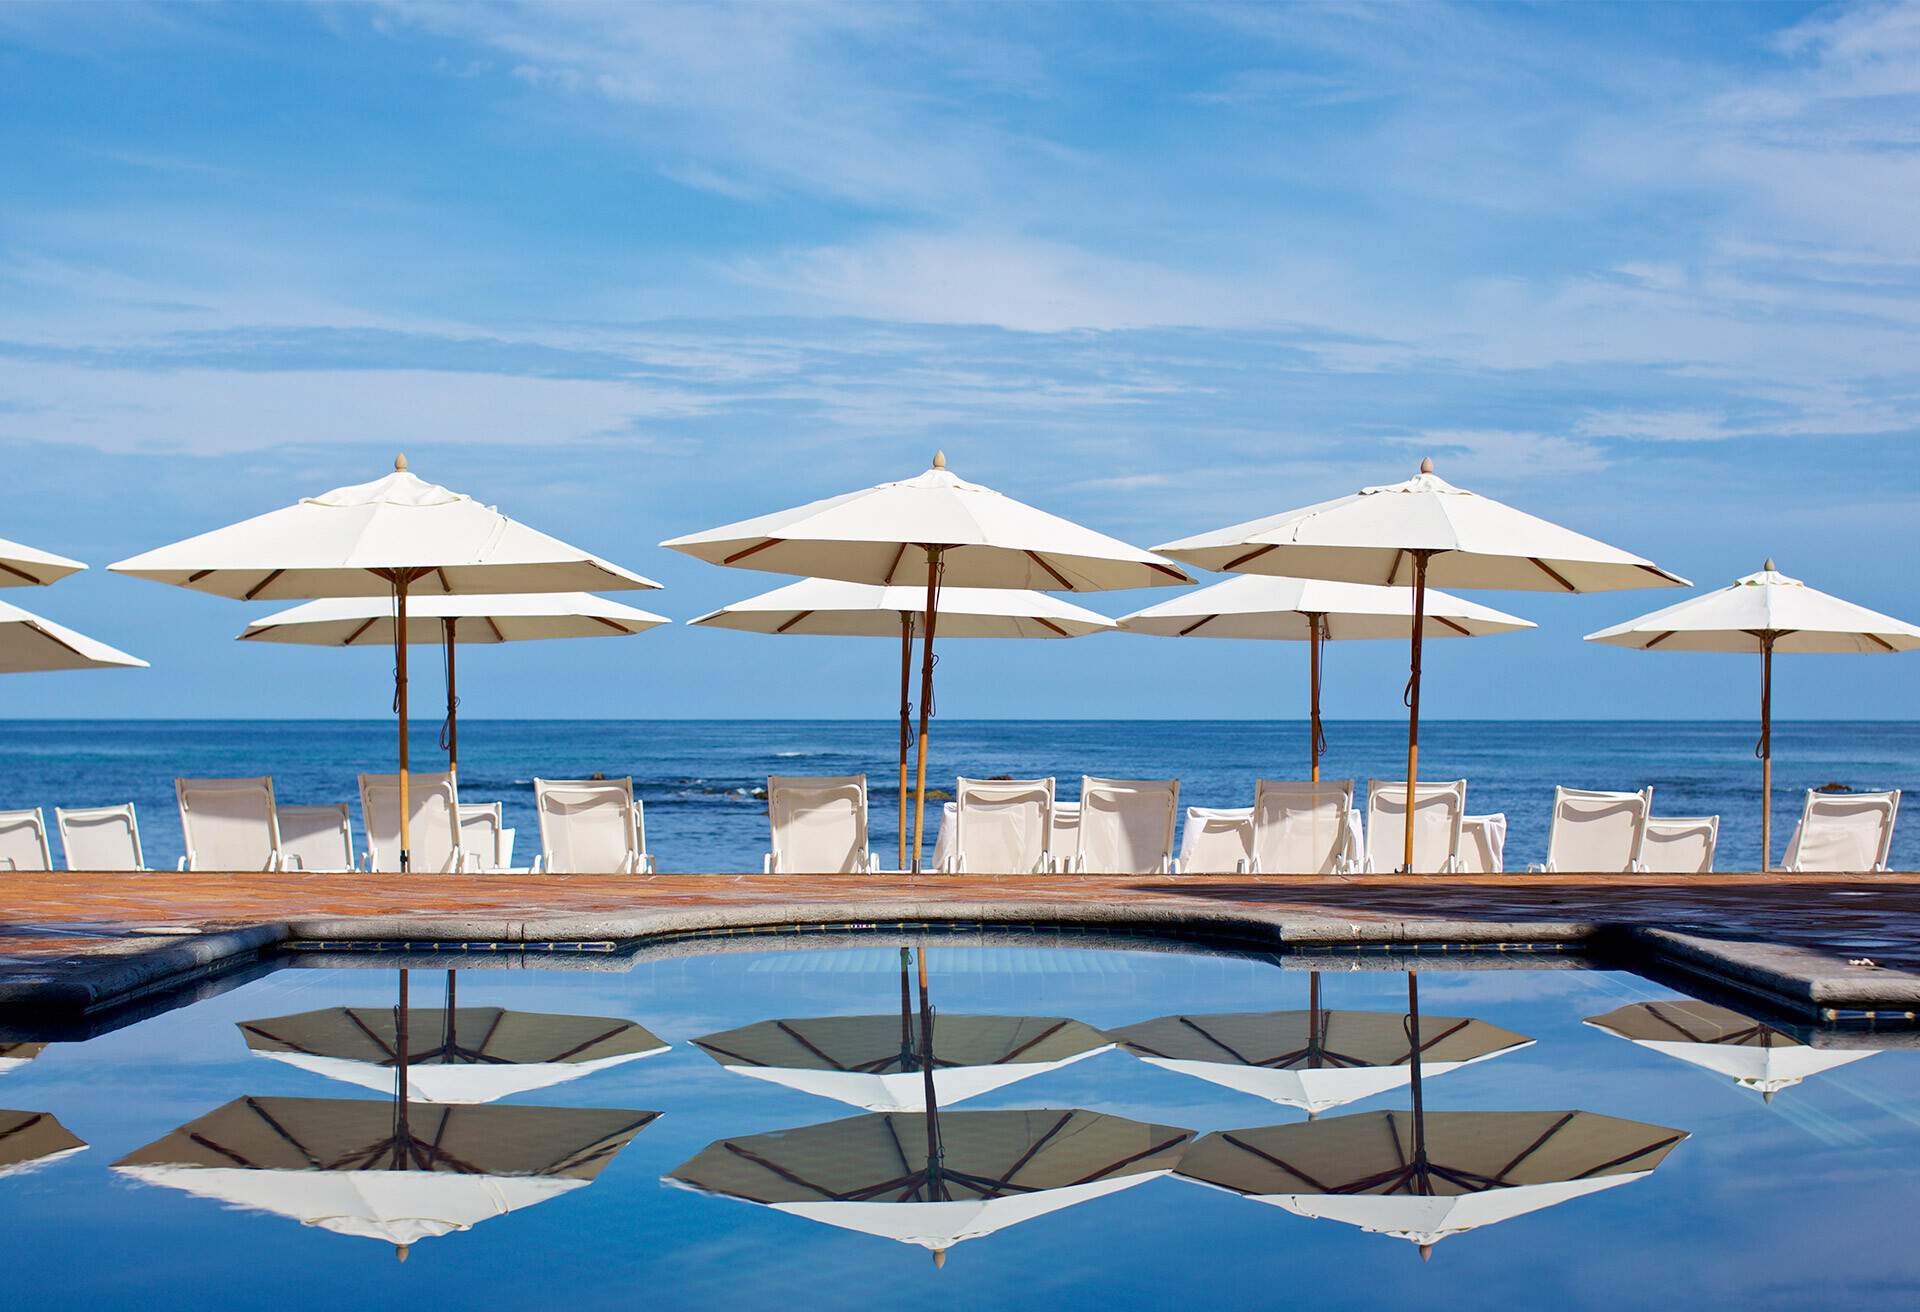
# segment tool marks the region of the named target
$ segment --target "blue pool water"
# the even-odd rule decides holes
[[[355,1112],[381,1137],[394,1122],[391,1094],[251,1053],[238,1023],[353,1006],[377,1025],[395,1004],[399,971],[379,959],[308,958],[196,1004],[85,1040],[51,1043],[0,1077],[0,1107],[51,1115],[83,1148],[25,1171],[0,1166],[0,1256],[9,1307],[276,1308],[970,1308],[1543,1307],[1912,1307],[1920,1296],[1920,1256],[1909,1235],[1920,1192],[1920,1054],[1855,1035],[1821,1072],[1763,1098],[1726,1075],[1584,1023],[1644,1003],[1681,1004],[1672,990],[1625,973],[1565,968],[1475,969],[1456,954],[1417,977],[1425,1035],[1466,1017],[1512,1032],[1499,1054],[1423,1080],[1423,1116],[1581,1111],[1643,1124],[1662,1141],[1685,1134],[1649,1173],[1439,1239],[1428,1263],[1406,1239],[1289,1211],[1167,1173],[950,1245],[942,1268],[925,1248],[845,1226],[663,1181],[721,1140],[778,1159],[783,1139],[812,1141],[815,1157],[786,1159],[801,1176],[853,1166],[857,1107],[726,1070],[691,1041],[761,1021],[893,1012],[900,999],[900,946],[879,936],[814,948],[701,943],[554,971],[509,958],[458,974],[458,1006],[636,1021],[667,1049],[481,1108],[589,1108],[658,1115],[606,1160],[595,1179],[542,1200],[466,1213],[463,1229],[415,1238],[401,1264],[392,1241],[344,1222],[326,1171],[292,1170],[253,1185],[244,1208],[202,1168],[253,1165],[295,1142],[325,1158],[309,1104]],[[1316,963],[1321,1008],[1382,1016],[1391,1038],[1408,1020],[1408,978],[1382,959],[1229,957],[1133,947],[997,946],[959,938],[926,944],[935,1040],[965,1014],[1068,1017],[1105,1031],[1162,1016],[1308,1009]],[[1043,1124],[1071,1109],[1179,1131],[1282,1134],[1305,1153],[1351,1116],[1410,1115],[1406,1080],[1308,1119],[1301,1110],[1110,1049],[941,1109],[948,1166],[967,1169],[963,1118],[1031,1109]],[[285,1139],[244,1141],[200,1120],[247,1097],[272,1114]],[[529,1145],[507,1130],[456,1143],[472,1170]],[[409,970],[411,1007],[441,1007],[445,975]],[[110,1169],[127,1156],[181,1164],[157,1177]],[[1566,1176],[1598,1166],[1590,1146],[1562,1160]],[[412,1104],[409,1125],[433,1124],[440,1109]],[[911,1145],[924,1121],[895,1121]],[[204,1144],[174,1132],[199,1123]]]
[[[856,721],[475,721],[461,724],[462,800],[504,802],[522,863],[537,849],[531,778],[631,775],[645,807],[650,845],[666,871],[757,871],[767,840],[764,804],[752,794],[771,773],[869,776],[874,846],[884,855],[895,845],[897,723]],[[137,803],[149,865],[170,868],[182,851],[173,777],[271,775],[283,802],[352,801],[356,772],[392,770],[394,726],[388,721],[17,721],[7,725],[0,808],[57,806]],[[1434,779],[1467,777],[1469,811],[1509,814],[1508,868],[1543,859],[1553,786],[1628,790],[1654,785],[1655,814],[1722,816],[1719,869],[1750,869],[1757,865],[1759,773],[1752,726],[1725,722],[1538,722],[1431,721],[1422,727],[1421,775]],[[1305,778],[1308,736],[1300,721],[935,721],[929,767],[930,787],[950,787],[955,775],[1057,775],[1062,798],[1078,796],[1078,775],[1181,778],[1184,805],[1250,805],[1256,778]],[[1779,860],[1806,790],[1836,781],[1858,789],[1911,788],[1920,782],[1920,723],[1782,722],[1774,729],[1774,860]],[[1324,778],[1399,778],[1404,774],[1405,725],[1366,721],[1329,723]],[[1920,823],[1909,817],[1894,834],[1893,865],[1920,868]],[[423,721],[414,730],[416,768],[434,767],[436,724]]]

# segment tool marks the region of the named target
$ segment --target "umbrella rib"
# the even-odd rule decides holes
[[[629,635],[633,632],[624,625],[613,620],[602,616],[587,616],[592,620],[614,632],[623,635]]]
[[[995,1183],[995,1189],[1008,1186],[1012,1180],[1072,1119],[1074,1112],[1070,1110],[1063,1114],[1045,1134],[1031,1144],[1028,1148]]]
[[[1561,588],[1570,593],[1579,591],[1564,576],[1538,558],[1528,557],[1529,561],[1558,584]]]
[[[1470,1019],[1459,1019],[1455,1024],[1421,1044],[1420,1051],[1425,1053],[1446,1039],[1466,1028],[1472,1023]]]
[[[341,645],[351,647],[376,623],[376,617],[370,617],[364,621],[351,632]]]
[[[895,574],[899,567],[906,551],[908,544],[903,541],[898,546],[892,562],[883,576],[884,585],[892,586],[895,579]]]
[[[1278,544],[1265,544],[1228,562],[1223,568],[1223,572],[1230,572],[1276,549]]]
[[[799,611],[776,627],[774,631],[777,634],[785,633],[795,626],[801,623],[814,613],[811,609]]]
[[[1040,555],[1030,549],[1025,549],[1023,553],[1056,581],[1062,589],[1070,591],[1074,590],[1071,584],[1065,577]]]
[[[766,1066],[770,1064],[745,1055],[739,1054],[706,1040],[696,1040],[696,1045],[711,1054],[715,1053],[752,1066]]]
[[[1582,1179],[1601,1174],[1654,1152],[1670,1147],[1687,1136],[1683,1133],[1674,1133],[1661,1140],[1586,1170],[1571,1178]]]
[[[0,1131],[0,1141],[17,1134],[23,1132],[49,1118],[47,1113],[27,1113],[25,1119],[5,1129]]]
[[[1687,1040],[1694,1042],[1710,1042],[1667,1015],[1657,1003],[1649,1003],[1646,1008],[1648,1014],[1683,1036]]]
[[[843,1200],[848,1196],[816,1184],[779,1164],[733,1142],[729,1141],[722,1145],[730,1152],[765,1169],[788,1182],[817,1194],[826,1199],[838,1201]]]
[[[41,585],[41,580],[30,573],[19,569],[0,561],[0,571],[18,578],[31,585]]]
[[[1866,632],[1862,635],[1888,653],[1895,651],[1895,647],[1876,634],[1870,632]]]
[[[274,1118],[257,1099],[250,1096],[245,1099],[247,1106],[281,1138],[300,1153],[313,1167],[319,1167],[320,1163],[307,1148]]]
[[[1645,644],[1642,650],[1651,650],[1675,636],[1675,631],[1669,630],[1660,633]]]
[[[1391,563],[1384,583],[1389,586],[1393,585],[1401,564],[1407,554],[1404,548],[1397,549]]]
[[[1065,638],[1070,636],[1064,629],[1044,617],[1034,616],[1035,622],[1059,637]]]
[[[1140,1151],[1115,1161],[1065,1186],[1072,1187],[1093,1182],[1120,1171],[1134,1163],[1166,1151],[1190,1139],[1190,1134],[1181,1131],[1175,1137],[1150,1146]]]
[[[243,1031],[257,1036],[300,1054],[319,1057],[327,1055],[314,1049],[309,1048],[264,1029],[251,1022],[241,1022],[239,1026]]]
[[[604,1136],[594,1143],[578,1150],[561,1161],[543,1170],[539,1174],[556,1175],[607,1156],[615,1152],[634,1135],[658,1118],[658,1112],[646,1112],[638,1119]]]
[[[1154,561],[1144,562],[1148,568],[1156,572],[1164,574],[1182,584],[1193,583],[1193,579],[1183,571]]]
[[[1203,616],[1191,624],[1179,630],[1176,636],[1189,636],[1202,627],[1219,618],[1218,613]]]
[[[750,556],[779,544],[781,540],[774,538],[768,538],[755,545],[724,557],[720,563],[724,565],[732,565]]]
[[[1336,1187],[1327,1185],[1282,1159],[1229,1132],[1222,1135],[1226,1142],[1262,1160],[1296,1178],[1305,1182],[1315,1191],[1325,1193],[1336,1193]]]
[[[399,1057],[395,1046],[388,1043],[361,1020],[356,1010],[348,1007],[346,1014],[350,1021],[381,1051],[386,1054],[387,1060],[381,1064],[390,1064]]]
[[[994,1064],[1002,1064],[1010,1062],[1046,1040],[1063,1028],[1068,1022],[1061,1018],[1040,1033],[997,1060]]]
[[[283,569],[276,568],[267,573],[263,579],[243,594],[243,599],[249,601],[253,600],[284,573]]]
[[[1430,615],[1436,622],[1460,636],[1471,636],[1468,630],[1463,626],[1443,616]]]
[[[628,1029],[636,1028],[629,1022],[622,1022],[612,1028],[564,1051],[549,1059],[552,1063],[565,1061],[598,1044],[603,1042]]]
[[[203,569],[192,573],[188,576],[187,583],[190,585],[198,582],[212,574],[214,571],[210,569]]]
[[[1508,1163],[1488,1178],[1501,1182],[1518,1166],[1542,1147],[1572,1120],[1577,1113],[1570,1111],[1565,1113]]]
[[[211,1139],[197,1132],[191,1132],[188,1137],[193,1142],[232,1161],[237,1165],[246,1169],[255,1169],[257,1163]],[[314,1161],[313,1165],[317,1167],[318,1163]]]
[[[1227,1053],[1235,1060],[1245,1065],[1258,1065],[1231,1046],[1186,1016],[1181,1016],[1179,1021]]]
[[[811,1042],[802,1034],[794,1029],[783,1020],[775,1020],[776,1028],[791,1038],[820,1060],[829,1064],[835,1071],[847,1071],[845,1065],[823,1051]]]
[[[475,1050],[479,1053],[485,1055],[489,1045],[497,1032],[507,1013],[503,1009],[496,1012],[492,1022],[478,1044]],[[449,1019],[457,1022],[457,1013],[449,1015]]]

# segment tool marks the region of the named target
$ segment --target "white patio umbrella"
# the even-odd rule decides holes
[[[1411,1080],[1413,1052],[1408,1015],[1401,1012],[1323,1009],[1319,1003],[1319,972],[1311,973],[1309,1009],[1302,1011],[1167,1016],[1107,1031],[1130,1052],[1153,1065],[1306,1111],[1311,1116],[1405,1085]],[[1421,1054],[1423,1076],[1430,1078],[1533,1045],[1533,1039],[1472,1017],[1423,1016],[1425,1038]]]
[[[660,585],[530,528],[465,495],[426,482],[410,472],[403,454],[390,475],[369,483],[346,487],[112,564],[109,570],[244,600],[296,600],[326,597],[389,597],[401,631],[406,631],[410,595],[596,591],[655,588]],[[395,643],[400,791],[401,869],[409,867],[407,644]]]
[[[808,1127],[717,1141],[663,1178],[670,1185],[759,1204],[792,1215],[929,1249],[939,1265],[950,1247],[1031,1219],[1127,1189],[1169,1173],[1192,1138],[1192,1131],[1078,1109],[1032,1109],[923,1114],[902,1112],[870,1114]]]
[[[933,467],[915,478],[888,483],[664,542],[660,545],[721,565],[882,585],[924,582],[921,687],[916,773],[913,865],[918,869],[924,825],[925,769],[934,645],[939,624],[941,587],[1036,588],[1045,591],[1095,591],[1193,582],[1185,572],[1159,556],[1026,505],[989,488],[965,482],[946,469],[944,453],[936,453]]]
[[[0,674],[108,668],[148,668],[146,661],[5,602],[0,602]]]
[[[84,563],[0,538],[0,587],[36,586],[49,584],[87,568]]]
[[[1243,575],[1218,582],[1122,617],[1118,623],[1123,631],[1172,637],[1307,641],[1310,646],[1309,674],[1311,778],[1318,782],[1325,741],[1321,723],[1322,646],[1329,640],[1408,639],[1413,625],[1413,596],[1406,588],[1262,575]],[[1422,638],[1476,637],[1534,628],[1534,623],[1439,591],[1426,592]]]
[[[942,1014],[933,1019],[931,1042],[924,1043],[921,1028],[915,1024],[909,989],[909,948],[901,948],[899,1014],[794,1018],[764,1021],[694,1039],[694,1043],[729,1071],[875,1111],[925,1111],[930,1086],[935,1103],[947,1106],[1113,1049],[1110,1037],[1078,1021],[1059,1017]]]
[[[0,1075],[22,1068],[39,1056],[47,1045],[39,1042],[0,1042]]]
[[[1415,478],[1402,483],[1364,488],[1358,493],[1162,545],[1155,549],[1183,562],[1223,571],[1412,587],[1407,785],[1410,798],[1416,781],[1422,643],[1427,586],[1579,593],[1657,586],[1688,586],[1686,581],[1637,556],[1448,483],[1436,476],[1429,458]],[[1404,866],[1412,866],[1413,825],[1406,825]]]
[[[30,1111],[0,1109],[0,1178],[27,1173],[85,1150],[89,1146],[70,1132],[52,1114]]]
[[[1675,999],[1624,1006],[1606,1014],[1584,1020],[1585,1024],[1659,1053],[1729,1077],[1740,1087],[1759,1092],[1769,1104],[1777,1092],[1798,1084],[1809,1077],[1875,1055],[1874,1049],[1812,1047],[1785,1033],[1726,1008],[1691,999]]]
[[[394,1008],[338,1007],[237,1023],[252,1054],[382,1093],[393,1093],[403,1063],[409,1099],[436,1104],[480,1104],[563,1083],[667,1051],[669,1046],[637,1023],[613,1017],[525,1012],[493,1007],[455,1006],[456,971],[447,971],[448,1005],[442,1008],[408,1008],[406,972],[402,972],[400,1003]],[[404,1035],[408,1050],[402,1064],[400,1047]]]
[[[483,1221],[584,1188],[659,1112],[619,1109],[537,1107],[517,1105],[442,1107],[401,1101],[240,1097],[114,1162],[112,1170],[127,1177],[347,1235],[383,1240],[395,1246],[401,1260],[418,1240],[466,1230]]]
[[[1587,635],[1587,641],[1642,650],[1759,654],[1761,661],[1761,730],[1756,752],[1762,763],[1762,872],[1771,868],[1771,672],[1774,653],[1884,654],[1920,649],[1920,627],[1841,600],[1778,572],[1769,558],[1760,572],[1737,579],[1732,585]]]
[[[1416,975],[1408,974],[1411,1112],[1358,1113],[1300,1123],[1214,1132],[1197,1141],[1182,1159],[1179,1176],[1309,1217],[1336,1220],[1415,1243],[1425,1259],[1439,1240],[1646,1177],[1687,1132],[1577,1110],[1428,1113],[1422,1092],[1422,1034]]]
[[[456,650],[459,645],[490,645],[529,640],[630,636],[672,623],[669,618],[586,593],[571,593],[421,596],[410,602],[406,632],[409,645],[440,644],[443,649],[447,703],[444,738],[451,770],[458,770]],[[390,598],[340,597],[309,602],[250,622],[237,640],[334,647],[392,647],[398,628]]]
[[[908,756],[911,743],[911,650],[916,632],[922,629],[926,596],[921,589],[814,578],[787,585],[689,620],[690,625],[756,633],[899,638],[901,654],[899,765],[900,852],[901,869],[907,869]],[[939,600],[940,635],[946,638],[1056,639],[1080,636],[1116,627],[1110,618],[1033,589],[943,588]]]

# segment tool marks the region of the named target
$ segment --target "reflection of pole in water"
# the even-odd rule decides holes
[[[909,963],[912,950],[903,944],[900,953],[900,1008],[901,1030],[900,1067],[903,1072],[913,1070],[916,1059],[911,1028],[911,1012],[912,1008],[909,979]]]
[[[1419,1010],[1416,972],[1408,972],[1408,1029],[1410,1044],[1410,1085],[1413,1120],[1413,1146],[1412,1183],[1416,1194],[1431,1195],[1431,1190],[1424,1130],[1424,1113],[1421,1074],[1421,1044],[1419,1022]],[[1418,1248],[1423,1261],[1430,1261],[1432,1254],[1432,1244],[1423,1244]]]
[[[933,1021],[929,997],[926,957],[926,950],[923,945],[919,952],[918,966],[921,1022],[921,1061],[927,1137],[927,1195],[929,1201],[945,1200],[945,1192],[941,1177],[941,1158],[937,1118],[937,1097],[934,1078]]]

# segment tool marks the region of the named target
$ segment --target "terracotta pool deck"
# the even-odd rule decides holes
[[[94,1011],[265,952],[286,941],[528,944],[602,942],[705,931],[908,922],[1031,923],[1238,940],[1277,948],[1479,944],[1604,948],[1712,977],[1819,1016],[1920,1011],[1920,875],[1823,875],[1382,877],[809,876],[713,875],[606,876],[287,874],[96,874],[53,872],[0,875],[0,1007]]]

